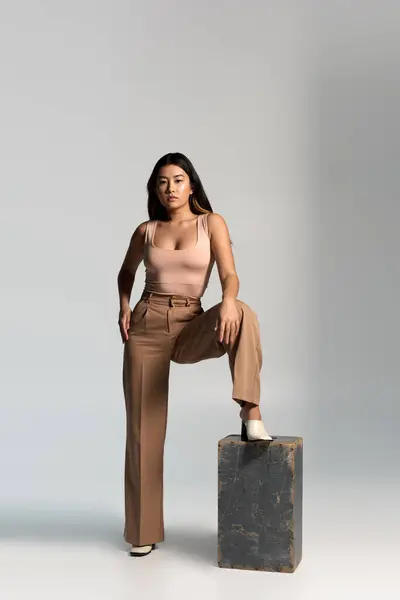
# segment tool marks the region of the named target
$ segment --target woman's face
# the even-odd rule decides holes
[[[161,204],[168,210],[172,210],[183,207],[189,200],[189,196],[192,192],[189,176],[187,174],[183,169],[176,165],[168,165],[161,168],[158,173],[156,184],[156,190]],[[173,196],[176,198],[169,198]]]

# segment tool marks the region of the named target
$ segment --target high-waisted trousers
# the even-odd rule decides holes
[[[124,540],[130,544],[143,545],[164,541],[163,488],[163,466],[167,419],[170,361],[183,364],[195,363],[206,359],[217,358],[227,354],[233,384],[232,399],[241,406],[243,400],[260,405],[260,372],[262,364],[262,353],[258,320],[256,314],[246,303],[236,298],[236,303],[240,317],[240,328],[232,343],[219,342],[219,329],[214,329],[219,316],[221,302],[204,311],[200,299],[176,295],[168,296],[144,291],[132,312],[127,339],[124,344],[123,365],[123,386],[126,410],[126,438],[124,483],[125,499],[125,517]]]

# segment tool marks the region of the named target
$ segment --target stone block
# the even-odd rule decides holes
[[[274,436],[272,441],[259,441],[243,442],[240,435],[230,435],[218,441],[218,566],[225,568],[231,568],[292,573],[300,563],[302,555],[303,441],[302,437]]]

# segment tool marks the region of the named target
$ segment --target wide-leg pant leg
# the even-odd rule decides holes
[[[130,335],[124,346],[123,369],[123,385],[126,409],[126,438],[125,461],[125,519],[124,538],[126,542],[137,545],[143,545],[164,541],[163,488],[163,468],[168,406],[168,395],[171,342],[163,333],[164,315],[153,307],[151,311],[151,325],[143,326],[148,308],[143,302],[132,316]]]
[[[183,329],[175,340],[171,358],[174,362],[183,364],[194,363],[207,359],[219,357],[227,353],[229,358],[229,365],[233,384],[232,397],[240,406],[245,401],[260,405],[260,373],[262,365],[262,352],[258,317],[251,307],[239,299],[235,299],[240,315],[240,328],[233,343],[218,342],[218,331],[214,331],[221,303],[215,305],[190,321]]]

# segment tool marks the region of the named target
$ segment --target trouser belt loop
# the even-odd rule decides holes
[[[173,295],[169,297],[169,305],[166,314],[167,327],[167,331],[170,332],[170,316],[171,306],[172,308],[175,306],[174,301],[174,297]]]

